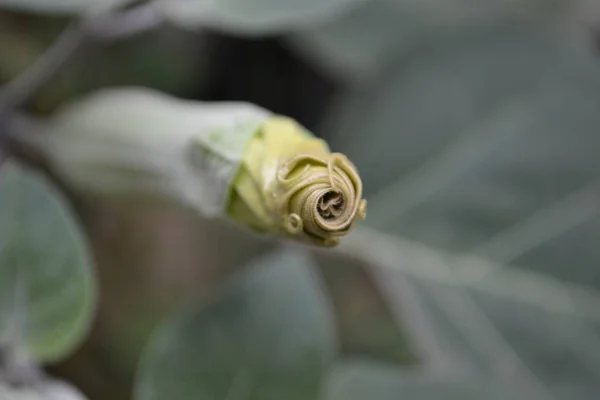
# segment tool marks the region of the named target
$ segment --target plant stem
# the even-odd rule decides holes
[[[28,68],[20,75],[5,86],[0,92],[0,118],[3,118],[8,113],[24,103],[55,75],[66,62],[74,55],[84,42],[81,28],[78,23],[67,28],[51,46],[48,50],[44,53]]]
[[[93,41],[110,41],[126,38],[153,29],[162,24],[163,20],[162,16],[158,11],[157,2],[151,2],[126,11],[114,13],[105,13],[83,18],[65,29],[54,43],[27,69],[23,73],[0,89],[0,132],[5,131],[6,127],[2,121],[17,108],[24,104],[59,72],[61,68],[73,58],[75,54],[87,44]]]

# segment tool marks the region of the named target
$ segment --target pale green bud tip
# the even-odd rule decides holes
[[[328,247],[335,246],[353,227],[357,220],[366,218],[366,200],[362,199],[362,182],[355,166],[342,154],[330,152],[325,142],[314,137],[292,119],[281,117],[271,117],[261,126],[261,130],[252,140],[247,150],[239,172],[232,185],[232,195],[228,213],[231,218],[260,231],[285,235],[304,242]]]

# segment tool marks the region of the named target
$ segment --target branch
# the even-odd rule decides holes
[[[149,31],[163,24],[164,20],[164,16],[160,11],[157,1],[153,1],[127,11],[110,15],[108,18],[101,18],[91,21],[89,28],[89,33],[94,40],[101,41],[112,41],[127,38],[145,32]]]
[[[44,53],[27,69],[20,75],[4,87],[0,92],[0,118],[4,118],[10,111],[26,102],[34,93],[54,76],[58,71],[77,51],[83,43],[83,37],[81,27],[77,24],[67,28],[51,46],[48,50]]]
[[[127,11],[97,15],[83,19],[66,28],[65,30],[46,52],[41,55],[34,63],[19,76],[2,88],[0,88],[0,122],[16,108],[27,102],[43,86],[54,77],[61,68],[73,58],[75,54],[91,41],[108,41],[126,38],[153,29],[162,24],[163,19],[155,2],[150,2]]]

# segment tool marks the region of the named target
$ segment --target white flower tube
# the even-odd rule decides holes
[[[47,156],[59,176],[75,189],[95,194],[155,201],[166,201],[191,207],[208,217],[220,216],[224,211],[230,183],[244,154],[247,143],[271,113],[257,106],[246,103],[205,103],[180,100],[152,90],[137,88],[133,89],[106,89],[63,109],[49,122],[48,129],[39,138],[43,153]]]
[[[59,111],[48,123],[42,135],[36,135],[34,142],[56,173],[73,189],[106,197],[166,202],[190,208],[207,217],[226,217],[254,231],[288,236],[316,245],[333,246],[353,227],[357,219],[364,218],[366,204],[362,197],[362,183],[354,166],[345,156],[331,152],[325,142],[315,137],[292,119],[275,115],[264,109],[248,103],[210,103],[177,99],[148,89],[109,89],[92,95]]]

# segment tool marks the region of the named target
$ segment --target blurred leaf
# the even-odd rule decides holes
[[[46,381],[40,382],[33,386],[17,387],[12,387],[5,383],[0,378],[0,399],[3,400],[85,400],[85,398],[80,392],[70,385],[59,381]]]
[[[369,261],[373,266],[389,272],[412,277],[419,281],[448,285],[509,298],[515,301],[555,313],[565,314],[591,321],[600,321],[600,293],[587,287],[568,283],[549,276],[510,267],[495,263],[478,256],[469,255],[463,256],[439,250],[394,236],[374,231],[370,229],[361,228],[352,233],[340,246],[336,251],[341,251],[350,256]],[[397,280],[390,275],[392,281]]]
[[[95,293],[91,260],[83,237],[65,202],[52,186],[41,177],[13,163],[5,163],[0,171],[0,300],[0,340],[2,345],[26,345],[31,355],[39,361],[55,361],[67,355],[82,339],[87,332],[93,316]]]
[[[329,310],[313,274],[311,261],[303,254],[290,251],[277,251],[249,266],[225,295],[202,308],[198,308],[170,323],[160,332],[148,349],[140,370],[136,390],[136,400],[170,399],[177,400],[206,398],[215,399],[276,399],[303,400],[319,398],[324,377],[333,356],[334,348]]]
[[[30,12],[50,14],[60,14],[81,13],[90,11],[94,9],[110,9],[117,6],[131,2],[131,0],[0,0],[0,8],[4,8]]]
[[[288,44],[312,61],[315,66],[330,73],[334,79],[342,78],[352,83],[377,78],[388,63],[403,55],[410,56],[409,52],[421,42],[428,39],[442,40],[446,36],[478,26],[519,21],[529,24],[537,24],[540,29],[553,15],[567,13],[567,7],[560,7],[565,1],[515,0],[374,0],[361,5],[333,20],[292,33],[287,39]]]
[[[481,253],[490,257],[511,262],[537,272],[551,274],[565,281],[592,286],[596,289],[600,288],[600,253],[597,249],[600,232],[600,185],[593,184],[564,201],[559,201],[556,205],[541,212],[493,238],[476,249]]]
[[[397,282],[409,272],[411,280],[416,283],[418,298],[429,318],[434,321],[431,332],[440,338],[452,361],[452,371],[507,382],[525,398],[585,399],[600,389],[597,383],[600,376],[600,360],[599,337],[594,325],[598,323],[598,294],[536,274],[497,265],[475,256],[458,257],[400,239],[363,231],[363,237],[347,245],[353,252],[371,260],[385,272],[385,283],[399,292],[403,289]]]
[[[328,72],[334,79],[363,80],[376,77],[385,63],[410,47],[427,29],[415,15],[409,11],[405,12],[385,1],[375,0],[360,5],[336,19],[292,33],[287,39],[288,44],[312,61],[315,66]]]
[[[365,262],[349,257],[342,257],[338,254],[327,251],[315,253],[315,258],[319,266],[334,306],[341,349],[344,356],[349,357],[357,356],[366,357],[398,363],[405,365],[417,365],[421,360],[422,355],[415,346],[413,342],[419,338],[413,337],[411,327],[412,320],[408,320],[409,315],[399,315],[397,319],[393,314],[393,307],[386,303],[385,296],[380,291],[370,272],[371,266]]]
[[[217,1],[209,0],[174,0],[164,3],[165,11],[174,22],[189,28],[204,27],[245,35],[262,35],[290,31],[302,26],[310,26],[321,21],[330,19],[350,9],[354,5],[368,0],[221,0]]]
[[[190,218],[188,213],[166,208],[156,209],[126,206],[118,207],[111,206],[95,198],[89,198],[83,205],[78,201],[77,208],[81,213],[90,243],[93,248],[101,300],[93,330],[75,354],[50,371],[52,375],[66,377],[91,396],[100,400],[131,400],[131,388],[140,357],[154,330],[165,318],[182,309],[191,300],[211,299],[227,285],[230,276],[245,263],[272,248],[271,243],[260,240],[260,236],[248,235],[244,231],[218,219],[208,220]]]
[[[589,398],[574,395],[578,392],[598,393],[600,389],[600,357],[599,338],[590,321],[566,314],[562,314],[519,303],[510,298],[505,298],[488,294],[478,293],[475,299],[494,325],[537,376],[562,398]]]
[[[526,398],[532,398],[585,399],[600,389],[597,384],[600,371],[599,337],[594,325],[598,325],[600,297],[596,293],[537,274],[497,265],[475,256],[456,256],[397,238],[363,229],[360,236],[343,244],[344,252],[370,260],[385,273],[384,278],[392,303],[396,298],[392,294],[404,290],[398,283],[400,279],[408,277],[416,284],[417,297],[425,313],[433,322],[429,332],[437,337],[442,346],[442,353],[449,357],[451,369],[438,368],[438,372],[450,371],[490,378],[503,383],[508,382]],[[407,324],[413,324],[412,320],[407,317]]]
[[[504,296],[492,296],[488,293],[466,292],[464,288],[423,282],[423,295],[429,304],[428,311],[438,322],[437,329],[450,339],[449,343],[454,351],[472,361],[469,370],[495,378],[508,384],[525,398],[557,398],[572,399],[573,392],[565,397],[560,395],[569,386],[587,390],[596,388],[600,362],[596,348],[597,338],[591,328],[590,322],[574,316],[521,303]]]
[[[427,22],[446,23],[460,25],[465,25],[471,20],[481,20],[489,22],[512,16],[524,15],[528,13],[540,13],[544,11],[544,8],[556,7],[564,2],[568,3],[572,0],[451,0],[382,0],[392,5],[402,9],[410,9],[422,15]]]
[[[457,375],[444,378],[423,373],[415,374],[406,372],[401,369],[386,367],[378,364],[358,363],[347,363],[340,365],[332,376],[330,382],[328,400],[426,400],[435,400],[439,399],[450,400],[508,400],[525,399],[514,394],[511,388],[503,387],[496,383],[474,376],[473,377]]]
[[[549,239],[569,230],[582,220],[581,206],[585,207],[583,220],[595,213],[600,200],[599,191],[589,190],[600,178],[600,114],[597,110],[600,99],[600,64],[590,54],[563,46],[545,37],[514,27],[479,29],[422,47],[383,77],[381,84],[360,93],[340,110],[333,122],[332,147],[347,154],[357,165],[365,182],[370,212],[366,223],[426,244],[457,251],[475,251],[505,263],[513,261]],[[580,257],[565,265],[563,260],[548,260],[536,269],[555,275],[567,269],[598,269],[593,257]],[[552,219],[534,217],[536,213],[582,191],[582,201],[565,209],[559,208]],[[588,252],[595,255],[596,247],[587,247]],[[365,134],[369,139],[369,146],[364,146]],[[595,234],[600,233],[600,226],[596,225]],[[516,226],[524,223],[524,230]]]

